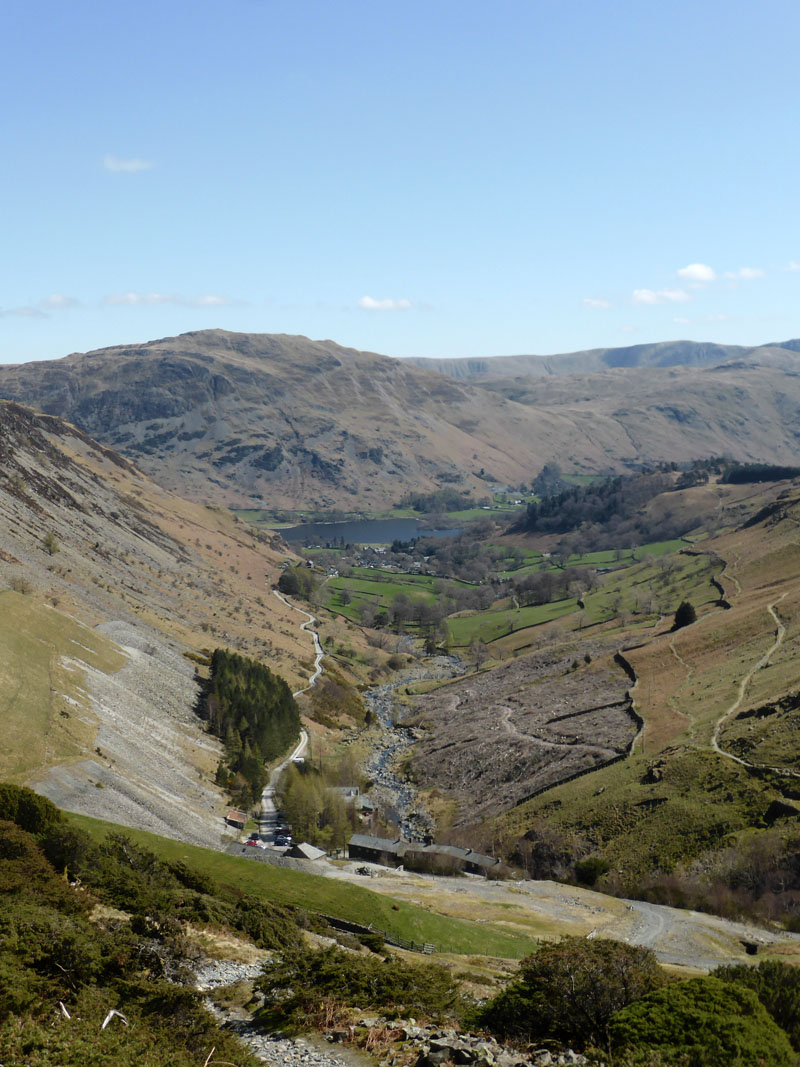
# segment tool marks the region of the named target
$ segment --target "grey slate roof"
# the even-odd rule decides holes
[[[403,855],[409,844],[401,839],[389,839],[377,837],[371,835],[353,834],[349,841],[349,846],[370,849],[376,851],[390,852],[399,855]]]

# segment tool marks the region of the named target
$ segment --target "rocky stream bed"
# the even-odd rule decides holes
[[[420,681],[451,678],[460,675],[464,669],[459,659],[453,656],[438,656],[403,672],[399,680],[372,688],[364,694],[366,703],[377,719],[375,746],[365,766],[365,772],[374,783],[369,792],[373,801],[380,805],[390,817],[396,820],[404,837],[410,840],[424,840],[433,836],[435,828],[434,822],[413,784],[397,770],[398,759],[416,740],[414,730],[396,721],[396,692]]]
[[[586,1064],[586,1058],[570,1050],[552,1051],[547,1049],[523,1050],[499,1043],[483,1034],[462,1033],[452,1028],[443,1028],[433,1025],[418,1025],[415,1019],[399,1020],[365,1016],[357,1024],[330,1030],[317,1039],[262,1031],[254,1023],[251,1014],[243,1009],[220,1009],[209,996],[206,1003],[222,1026],[238,1036],[247,1046],[250,1053],[263,1062],[284,1067],[353,1067],[357,1065],[377,1064],[381,1067],[472,1067],[563,1067]],[[196,969],[196,988],[205,992],[253,979],[260,973],[261,963],[240,964],[222,961],[210,961]]]

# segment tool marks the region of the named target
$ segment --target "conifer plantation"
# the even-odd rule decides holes
[[[253,803],[260,795],[267,781],[266,764],[287,751],[300,732],[299,711],[287,683],[267,667],[251,659],[223,649],[216,649],[211,659],[211,674],[205,697],[203,711],[213,733],[225,742],[226,764],[220,764],[217,775],[218,784],[226,785],[242,804]]]

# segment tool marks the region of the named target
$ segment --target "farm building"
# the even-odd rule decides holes
[[[408,843],[399,838],[394,840],[359,834],[355,834],[350,839],[348,846],[349,859],[360,860],[379,864],[386,866],[396,867],[402,864]]]
[[[358,834],[351,837],[348,847],[349,858],[394,867],[404,865],[408,868],[433,873],[448,874],[463,872],[491,877],[498,877],[503,866],[499,859],[457,846],[433,844],[428,845],[417,842],[406,842],[401,839],[393,840]]]
[[[229,809],[225,817],[225,821],[228,825],[240,830],[244,830],[247,820],[247,814],[237,809]]]
[[[408,869],[428,870],[434,873],[439,872],[465,871],[472,874],[480,874],[488,877],[497,873],[501,865],[499,859],[475,852],[471,849],[456,846],[435,844],[425,845],[415,843],[408,845],[405,856],[405,864]]]
[[[326,857],[326,852],[306,842],[294,845],[285,853],[287,857],[314,861]]]

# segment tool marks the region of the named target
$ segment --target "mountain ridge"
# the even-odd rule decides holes
[[[750,349],[699,345],[707,358],[737,357],[703,366],[605,366],[588,374],[504,375],[464,381],[410,361],[285,334],[243,334],[210,330],[70,355],[57,360],[0,367],[0,396],[66,419],[131,460],[164,488],[195,500],[237,507],[357,511],[368,515],[392,507],[410,493],[429,492],[447,485],[481,497],[492,484],[527,485],[546,462],[556,461],[567,471],[594,474],[631,471],[654,461],[685,462],[714,454],[746,461],[793,462],[800,437],[800,378],[795,350],[777,345]],[[657,350],[664,355],[674,343],[619,350],[618,363]],[[535,360],[541,357],[493,357],[500,360]]]
[[[724,345],[712,342],[679,341],[647,343],[620,347],[604,347],[550,355],[521,354],[441,359],[430,357],[408,357],[411,362],[459,380],[470,381],[512,376],[531,377],[590,373],[618,368],[686,366],[713,366],[734,361],[768,357],[775,350],[786,352],[800,352],[800,339],[754,346]]]

